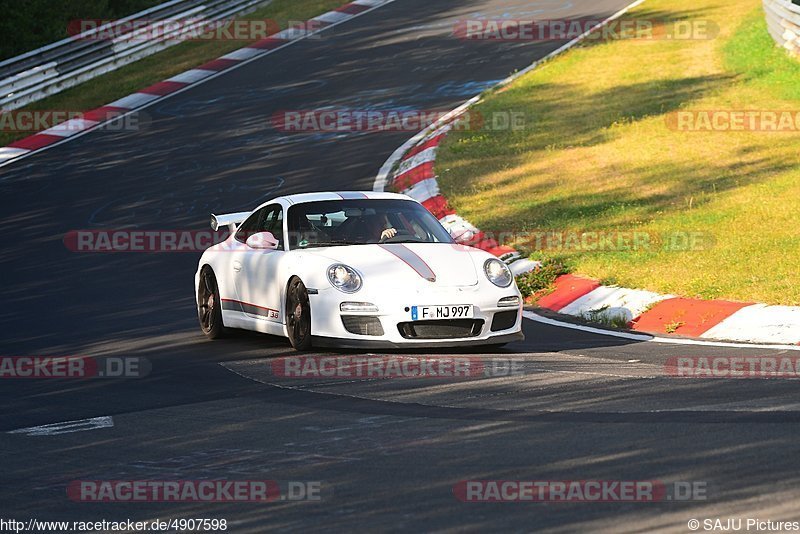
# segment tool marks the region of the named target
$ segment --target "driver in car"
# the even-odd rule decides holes
[[[391,224],[385,214],[380,215],[375,215],[363,218],[364,219],[369,230],[369,235],[378,235],[380,241],[393,238],[397,234],[397,230],[391,226]]]

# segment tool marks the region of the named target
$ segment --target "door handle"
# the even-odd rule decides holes
[[[233,264],[233,270],[236,272],[241,272],[242,268],[242,265],[240,261],[234,261]]]

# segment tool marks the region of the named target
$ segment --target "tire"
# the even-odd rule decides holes
[[[286,320],[288,336],[291,344],[294,349],[298,351],[308,351],[311,347],[311,311],[308,293],[304,284],[300,279],[295,278],[290,281],[287,289],[286,306]]]
[[[209,267],[204,267],[201,272],[197,295],[198,318],[202,332],[210,339],[218,339],[223,337],[227,334],[227,330],[224,325],[222,315],[222,311],[217,282],[213,270]]]

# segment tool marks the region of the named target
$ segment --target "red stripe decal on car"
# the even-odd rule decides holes
[[[232,299],[221,299],[222,309],[231,311],[235,311],[263,317],[271,319],[277,319],[279,314],[278,310],[256,305]]]
[[[436,275],[430,267],[421,257],[405,246],[401,244],[380,244],[379,246],[388,252],[394,255],[412,268],[422,277],[431,282],[436,282]]]

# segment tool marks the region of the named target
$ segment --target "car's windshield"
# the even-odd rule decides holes
[[[331,246],[358,245],[384,243],[453,243],[452,238],[431,213],[418,203],[407,200],[377,199],[359,199],[312,202],[295,205],[288,209],[289,244],[291,249]]]

